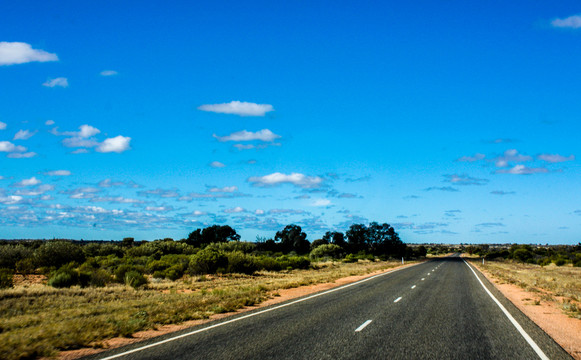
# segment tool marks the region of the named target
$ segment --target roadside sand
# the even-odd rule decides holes
[[[386,270],[373,272],[365,275],[353,276],[338,279],[333,282],[278,290],[270,294],[271,298],[255,306],[247,307],[241,309],[235,312],[220,314],[216,314],[207,319],[189,321],[176,325],[167,325],[161,326],[156,330],[148,330],[135,333],[132,338],[114,338],[102,342],[103,349],[87,348],[61,352],[58,357],[60,360],[70,360],[98,353],[108,349],[112,349],[166,334],[227,317],[259,308],[276,304],[303,296],[330,289],[343,285],[358,281],[378,274],[388,272],[399,268],[411,266],[412,264],[398,266]]]
[[[541,301],[539,305],[535,305],[532,299],[538,298],[538,294],[528,292],[521,288],[512,284],[504,283],[487,272],[477,265],[474,261],[469,263],[476,267],[489,281],[495,285],[498,290],[551,337],[575,359],[581,360],[581,320],[569,317],[554,303],[545,301]]]

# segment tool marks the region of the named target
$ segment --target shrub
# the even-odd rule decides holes
[[[180,266],[178,265],[174,265],[165,271],[165,277],[168,279],[173,281],[177,280],[182,277],[184,273],[184,269]]]
[[[227,272],[232,273],[241,273],[250,275],[257,271],[259,268],[255,257],[251,255],[245,254],[240,251],[235,251],[228,254],[228,261]]]
[[[136,289],[146,284],[147,284],[147,280],[142,274],[135,270],[131,270],[125,273],[125,275],[124,280],[125,284],[132,287]]]
[[[325,258],[329,258],[336,259],[341,258],[343,254],[343,250],[340,246],[333,244],[322,244],[312,250],[310,254],[311,259]]]
[[[20,244],[16,245],[4,245],[0,246],[0,268],[15,269],[17,263],[25,259],[32,257],[32,250],[29,249]]]
[[[228,265],[228,257],[221,252],[210,248],[206,248],[193,255],[191,258],[188,269],[191,274],[212,274],[216,273],[220,269],[225,269]]]
[[[13,287],[13,274],[12,270],[8,269],[0,269],[0,289],[11,288]]]
[[[48,281],[48,285],[57,288],[67,288],[79,284],[79,273],[75,270],[68,266],[64,266],[55,272],[53,274]]]
[[[539,260],[538,263],[541,266],[546,266],[550,264],[551,262],[552,261],[548,258],[543,258]]]
[[[565,265],[567,261],[566,260],[562,258],[559,258],[554,261],[555,265],[560,266]]]
[[[52,267],[59,268],[71,262],[83,263],[85,259],[82,247],[69,241],[49,241],[44,243],[38,248],[36,250],[34,254],[37,262],[40,267]]]
[[[280,265],[281,269],[308,269],[310,266],[310,261],[308,258],[301,256],[292,256],[284,255],[275,259]]]
[[[348,254],[343,260],[344,262],[349,263],[353,263],[358,261],[358,257],[354,254],[350,253],[352,254]]]
[[[111,275],[104,270],[100,269],[98,269],[94,271],[90,274],[89,286],[99,287],[103,287],[110,283],[111,283],[112,280]]]
[[[115,271],[115,275],[116,281],[120,283],[124,283],[125,281],[125,274],[130,271],[135,270],[135,269],[132,265],[123,264],[118,267]]]

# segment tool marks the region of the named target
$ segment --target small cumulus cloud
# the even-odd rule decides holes
[[[311,206],[318,207],[323,207],[331,205],[331,201],[327,199],[316,199],[316,200],[312,202]]]
[[[210,163],[209,166],[215,168],[222,168],[226,166],[226,165],[221,162],[217,161],[214,161]]]
[[[436,191],[453,192],[458,192],[459,190],[455,188],[448,186],[444,187],[429,187],[423,190],[426,191]]]
[[[41,183],[42,182],[35,177],[31,177],[33,178],[25,179],[21,180],[21,181],[14,184],[12,185],[18,187],[33,186],[37,185]]]
[[[299,173],[284,174],[279,172],[276,172],[271,174],[260,177],[251,177],[247,180],[254,186],[261,187],[270,187],[279,185],[284,184],[291,184],[298,187],[305,188],[317,188],[322,184],[323,180],[321,177],[315,176],[307,176],[303,174]]]
[[[504,227],[505,225],[505,224],[498,222],[484,222],[486,223],[481,223],[474,225],[477,227],[493,228],[494,227]]]
[[[68,79],[64,77],[57,77],[59,78],[49,79],[44,83],[42,85],[46,87],[52,88],[57,87],[61,87],[65,88],[69,86]]]
[[[566,18],[560,19],[562,18],[557,18],[551,21],[551,25],[556,28],[564,28],[577,29],[581,28],[581,15],[573,15]]]
[[[54,190],[54,185],[43,184],[30,188],[17,190],[14,195],[31,196],[37,196],[45,194],[46,192]]]
[[[118,75],[118,72],[113,70],[104,70],[100,72],[100,75],[105,77]]]
[[[496,171],[496,173],[512,174],[519,175],[528,175],[542,173],[548,173],[549,171],[548,169],[543,167],[537,168],[533,168],[522,165],[519,164],[509,169],[501,169]]]
[[[219,193],[233,193],[238,191],[238,187],[234,186],[230,186],[228,187],[224,187],[220,188],[216,187],[212,187],[207,190],[208,192]]]
[[[67,170],[53,170],[55,171],[50,171],[45,173],[46,175],[51,176],[69,176],[71,175],[71,171]]]
[[[13,140],[26,140],[30,138],[36,134],[36,132],[32,132],[28,130],[20,130],[14,135]]]
[[[476,153],[475,155],[471,156],[463,156],[457,159],[458,162],[474,162],[485,159],[485,155],[480,153]]]
[[[55,121],[51,120],[47,120],[45,123],[45,125],[50,126],[55,124]]]
[[[15,159],[24,158],[31,158],[37,155],[35,152],[22,152],[24,153],[18,152],[12,152],[14,153],[10,153],[6,156],[9,158],[17,158]]]
[[[0,141],[0,152],[4,152],[8,153],[7,157],[12,158],[28,158],[36,156],[37,154],[33,152],[28,152],[26,147],[20,145],[16,145],[8,141]]]
[[[456,185],[484,185],[488,183],[490,181],[487,179],[483,179],[471,177],[467,175],[464,174],[460,175],[455,174],[451,174],[449,175],[445,175],[443,176],[447,179],[444,181],[452,183]]]
[[[243,208],[238,206],[237,207],[223,210],[224,213],[241,213],[247,211]]]
[[[492,193],[490,194],[502,196],[507,195],[512,195],[517,193],[513,191],[506,191],[496,190],[489,193]]]
[[[7,124],[3,122],[0,121],[0,130],[5,130],[7,128]]]
[[[229,103],[213,104],[208,104],[199,106],[198,110],[209,112],[228,114],[233,114],[241,116],[264,116],[266,112],[270,112],[274,110],[273,106],[269,104],[259,104],[248,102],[233,101]]]
[[[282,137],[280,135],[274,134],[271,130],[267,129],[263,129],[256,132],[251,132],[246,130],[238,131],[226,136],[218,136],[215,134],[212,136],[221,142],[234,141],[255,141],[255,140],[267,142],[272,142],[277,139]]]
[[[502,156],[499,156],[494,159],[495,165],[498,167],[508,167],[509,163],[516,162],[524,162],[531,161],[533,157],[526,155],[521,154],[515,149],[506,150]]]
[[[574,155],[564,156],[557,154],[541,154],[537,156],[537,159],[542,160],[549,163],[559,163],[568,161],[572,161],[576,160]]]
[[[106,139],[101,143],[97,146],[96,151],[103,153],[111,153],[109,152],[121,153],[130,149],[130,144],[131,138],[119,135],[115,137]]]
[[[58,61],[58,55],[38,49],[33,49],[31,45],[23,42],[0,42],[0,65],[10,65],[27,63],[32,62],[43,62]]]
[[[139,191],[138,194],[140,196],[147,197],[168,198],[175,198],[180,196],[180,195],[177,189],[167,189],[155,188],[157,189]]]

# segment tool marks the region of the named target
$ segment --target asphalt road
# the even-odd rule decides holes
[[[363,359],[572,359],[565,351],[507,300],[479,273],[472,270],[459,256],[430,261],[325,292],[250,312],[110,351],[88,358],[96,359]]]

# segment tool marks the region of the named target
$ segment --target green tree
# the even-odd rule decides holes
[[[187,244],[192,245],[196,247],[201,247],[211,243],[215,243],[233,241],[240,241],[240,235],[238,235],[234,229],[227,225],[222,226],[220,225],[213,225],[204,229],[198,229],[190,233],[186,241]]]
[[[294,251],[300,254],[304,254],[309,252],[310,248],[310,244],[308,240],[306,240],[307,236],[305,232],[303,232],[301,227],[295,224],[291,224],[286,226],[282,231],[278,231],[275,236],[275,240],[281,244],[282,251],[287,253],[291,251]]]
[[[328,243],[333,244],[340,246],[344,248],[347,244],[345,240],[344,234],[340,232],[335,232],[327,231],[323,237],[323,240],[326,240]]]

